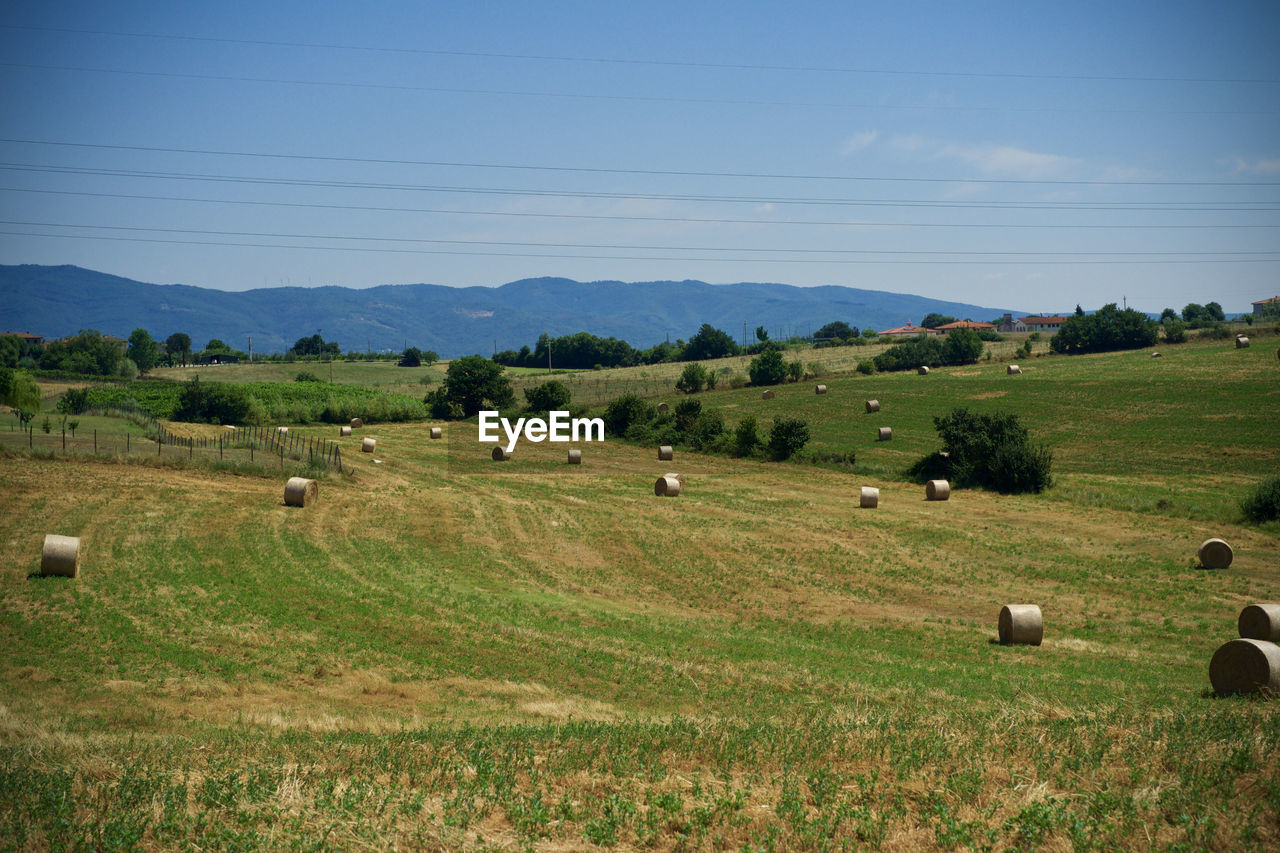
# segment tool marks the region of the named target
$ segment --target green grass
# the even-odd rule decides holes
[[[1243,526],[1235,502],[1277,464],[1274,346],[1256,345],[1236,352],[1228,341],[1109,356],[1030,359],[1014,378],[996,364],[890,376],[826,376],[831,393],[817,398],[810,383],[782,387],[770,402],[752,388],[701,395],[727,413],[808,418],[819,448],[858,451],[853,472],[678,453],[673,468],[688,477],[679,499],[654,498],[652,480],[670,466],[625,443],[583,444],[584,465],[564,466],[562,446],[522,446],[501,466],[474,444],[474,424],[448,424],[446,441],[429,441],[426,423],[371,426],[381,463],[354,452],[352,475],[322,481],[319,502],[303,511],[280,505],[282,479],[226,471],[0,455],[7,512],[0,514],[0,846],[21,848],[274,849],[1273,849],[1280,840],[1280,720],[1274,700],[1212,697],[1206,667],[1246,602],[1275,599],[1277,528]],[[897,472],[938,443],[931,419],[956,405],[1013,410],[1055,453],[1055,487],[1034,497],[959,490],[947,504],[930,503]],[[1047,638],[1038,649],[994,644],[999,606],[1024,601],[1042,604]],[[74,580],[32,577],[44,532],[81,536],[81,576]],[[1227,572],[1194,569],[1195,547],[1211,534],[1231,541],[1237,557]],[[861,484],[881,487],[880,509],[856,509]],[[894,426],[893,442],[875,443],[875,426]],[[883,403],[879,416],[861,413],[871,396]]]

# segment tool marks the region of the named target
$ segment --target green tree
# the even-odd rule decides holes
[[[427,366],[431,365],[440,360],[440,356],[434,350],[427,350],[422,352],[420,357],[422,365]]]
[[[634,393],[621,396],[607,405],[603,418],[607,432],[612,435],[622,437],[632,425],[644,423],[652,419],[654,412],[654,408]]]
[[[1171,320],[1178,320],[1179,316],[1178,312],[1171,308],[1166,307],[1161,313],[1158,321],[1163,324]]]
[[[698,331],[685,346],[682,355],[684,361],[699,361],[736,355],[738,351],[738,347],[727,333],[713,327],[709,324],[703,324]]]
[[[1158,324],[1144,314],[1133,309],[1119,309],[1114,302],[1089,315],[1068,317],[1050,343],[1051,350],[1060,353],[1072,354],[1142,348],[1154,345],[1158,339]]]
[[[921,322],[922,327],[930,329],[935,329],[945,324],[956,322],[957,318],[932,312],[925,315]]]
[[[708,370],[698,362],[691,362],[685,366],[680,377],[675,384],[675,389],[684,393],[689,394],[698,393],[708,381]]]
[[[41,404],[41,394],[38,386],[33,378],[27,372],[6,367],[0,367],[0,404],[7,405],[16,410],[38,410]]]
[[[192,350],[192,342],[189,334],[179,332],[175,332],[165,339],[165,350],[172,357],[177,356],[184,367],[191,358]]]
[[[118,340],[105,338],[98,330],[83,330],[75,336],[61,341],[54,341],[46,347],[39,360],[40,368],[48,370],[60,370],[91,375],[113,376],[118,375],[125,357],[124,348]]]
[[[473,355],[456,359],[450,363],[445,379],[439,391],[447,402],[458,407],[464,417],[472,417],[487,407],[495,409],[507,408],[514,404],[514,398],[509,379],[503,375],[503,367],[479,355]]]
[[[758,341],[762,343],[769,341],[769,334],[765,327],[762,325],[755,328],[755,335]]]
[[[734,432],[734,452],[741,457],[750,456],[762,442],[759,434],[757,418],[749,414],[740,421]]]
[[[944,476],[957,486],[981,486],[1005,493],[1039,492],[1050,485],[1051,451],[1032,444],[1027,430],[1013,413],[976,414],[961,406],[945,416],[933,418],[943,444],[943,452],[924,457],[913,466],[910,472],[918,479],[930,479],[934,475]]]
[[[140,374],[144,375],[154,367],[159,358],[159,345],[144,328],[135,328],[128,339],[127,357],[134,362]]]
[[[527,407],[530,412],[568,411],[571,400],[571,392],[561,381],[551,380],[532,388],[525,388],[524,393],[527,403]]]
[[[398,363],[398,366],[407,367],[416,367],[421,365],[422,361],[422,353],[417,347],[410,347],[405,349]]]
[[[955,365],[976,363],[983,353],[983,343],[981,337],[972,329],[957,328],[949,331],[942,345],[942,360],[944,364]]]
[[[748,366],[748,372],[752,386],[767,386],[780,384],[787,379],[787,367],[783,359],[782,353],[774,347],[769,347],[753,359]]]
[[[801,449],[808,441],[810,437],[806,421],[800,419],[783,417],[776,420],[772,425],[768,441],[768,445],[772,458],[781,461],[789,458]]]
[[[859,336],[859,330],[843,321],[832,321],[818,329],[813,336],[815,340],[848,340]]]
[[[1188,336],[1186,324],[1175,316],[1173,318],[1166,320],[1161,324],[1166,342],[1172,344],[1186,343]]]

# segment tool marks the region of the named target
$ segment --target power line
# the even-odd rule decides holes
[[[1189,186],[1268,187],[1280,186],[1280,181],[1174,181],[1023,179],[967,178],[931,178],[900,176],[834,175],[673,170],[508,164],[456,161],[434,161],[275,153],[89,143],[9,138],[0,138],[1,143],[162,153],[168,153],[386,165],[489,169],[498,170],[539,171],[597,174],[800,180],[890,182],[940,184],[1066,185],[1071,186]]]
[[[0,220],[0,224],[12,226],[142,232],[223,237],[352,241],[439,245],[490,246],[523,248],[580,249],[637,251],[722,252],[737,254],[788,254],[806,255],[821,254],[858,256],[891,255],[967,257],[971,256],[1000,257],[1211,257],[1277,256],[1269,259],[1280,260],[1280,249],[1260,250],[1098,251],[1094,252],[1066,251],[836,249],[694,246],[537,242],[384,237],[219,230],[6,220]]]
[[[295,208],[305,209],[529,218],[601,221],[631,221],[703,224],[727,224],[895,228],[951,228],[1078,229],[1243,229],[1280,228],[1280,223],[1206,223],[1196,224],[1174,223],[1145,224],[1135,223],[1094,224],[1086,223],[999,223],[879,222],[875,221],[713,218],[638,215],[574,214],[539,212],[350,205],[193,197],[0,187],[0,192],[13,192],[99,198]]]
[[[818,102],[579,93],[546,91],[414,86],[402,84],[373,83],[204,74],[25,63],[0,62],[0,67],[34,70],[118,75],[227,82],[330,87],[415,92],[436,94],[550,98],[651,103],[678,103],[700,105],[716,105],[818,108],[825,109],[938,111],[949,112],[1006,112],[1023,113],[1217,115],[1276,115],[1275,110],[1160,110],[1148,108],[1085,108],[926,104],[888,104],[880,102]]]
[[[1031,202],[966,202],[945,200],[863,199],[816,197],[725,196],[705,194],[678,194],[551,190],[447,185],[432,185],[252,177],[198,173],[100,169],[42,164],[0,163],[0,170],[42,173],[207,182],[344,189],[384,190],[485,195],[630,200],[686,201],[722,203],[833,206],[883,206],[990,209],[1169,211],[1198,211],[1265,212],[1280,209],[1275,201],[1240,201],[1094,202],[1059,202],[1051,204]]]
[[[95,235],[64,235],[0,230],[0,235],[61,239],[90,240],[247,248],[295,249],[310,251],[330,251],[494,257],[699,262],[727,263],[732,262],[750,263],[877,264],[1007,265],[1033,263],[1037,265],[1176,264],[1211,263],[1216,264],[1280,262],[1280,258],[1249,258],[1192,260],[1188,259],[1098,260],[1073,259],[1069,260],[932,260],[898,259],[894,260],[842,259],[712,258],[574,254],[443,250],[372,247],[352,247],[273,244],[215,241],[200,241]]]
[[[619,65],[765,71],[998,79],[1059,80],[1193,83],[1266,84],[1280,83],[1280,78],[1203,78],[1164,76],[1039,74],[1016,72],[970,72],[862,67],[741,63],[717,63],[702,61],[638,59],[450,50],[286,41],[238,39],[221,37],[97,30],[0,24],[0,28],[42,32],[232,44],[437,56]]]

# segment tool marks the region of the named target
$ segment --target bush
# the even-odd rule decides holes
[[[308,371],[300,371],[295,378],[295,382],[319,382],[323,381],[316,375]]]
[[[863,360],[858,362],[857,367],[857,372],[864,375],[872,375],[877,372],[875,364],[870,360]]]
[[[1171,319],[1166,321],[1162,324],[1164,334],[1165,342],[1171,344],[1176,344],[1185,343],[1188,339],[1187,326],[1185,322],[1177,319]]]
[[[637,395],[628,394],[614,400],[606,408],[603,418],[607,432],[612,435],[620,437],[625,436],[632,424],[645,423],[652,419],[655,410]]]
[[[955,365],[976,363],[983,352],[983,342],[976,332],[970,329],[957,328],[949,331],[942,345],[942,360],[944,364]],[[1038,338],[1038,332],[1032,335]]]
[[[690,394],[696,393],[701,390],[704,385],[708,383],[709,375],[707,369],[697,362],[691,362],[685,366],[680,377],[675,384],[675,388],[683,393]]]
[[[1079,314],[1067,318],[1050,343],[1051,351],[1059,353],[1072,354],[1145,348],[1156,344],[1158,337],[1158,324],[1145,314],[1132,309],[1119,309],[1115,303],[1109,303],[1091,315]]]
[[[1241,508],[1247,520],[1256,523],[1280,520],[1280,474],[1261,481],[1252,494],[1241,501]]]
[[[797,360],[787,364],[787,376],[789,381],[797,382],[804,378],[804,367],[801,361]]]
[[[873,362],[878,371],[891,371],[915,369],[920,366],[936,367],[943,363],[942,342],[935,337],[921,337],[896,344],[874,358]]]
[[[980,486],[1006,493],[1040,492],[1051,484],[1052,455],[1049,449],[1031,444],[1028,432],[1019,422],[1017,416],[1009,413],[975,414],[962,407],[945,416],[934,418],[935,426],[943,442],[943,451],[924,457],[912,466],[908,473],[919,482],[935,478],[946,478],[956,487]]]
[[[758,423],[756,417],[748,415],[741,420],[734,431],[734,443],[733,448],[735,455],[744,457],[749,456],[760,446],[761,440],[758,429]]]
[[[780,384],[785,381],[788,369],[779,350],[770,346],[750,362],[748,369],[750,379],[752,386],[768,386]]]
[[[806,421],[794,418],[778,418],[771,427],[768,443],[771,456],[776,460],[781,461],[789,458],[801,449],[808,441],[810,437]]]
[[[200,383],[197,376],[182,386],[173,415],[174,420],[190,422],[215,422],[223,424],[243,424],[249,412],[249,398],[239,386],[222,383]]]
[[[532,388],[528,388],[524,390],[529,412],[538,412],[563,411],[568,410],[571,399],[571,392],[564,384],[556,380],[550,380]]]

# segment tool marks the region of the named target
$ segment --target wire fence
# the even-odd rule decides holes
[[[322,467],[344,472],[341,447],[334,441],[260,426],[227,427],[225,436],[186,436],[177,434],[140,409],[112,407],[84,413],[127,420],[142,428],[141,436],[126,430],[69,429],[64,425],[51,426],[47,431],[33,421],[27,424],[11,423],[8,432],[0,431],[0,445],[72,455],[143,456],[197,458],[257,467]]]

